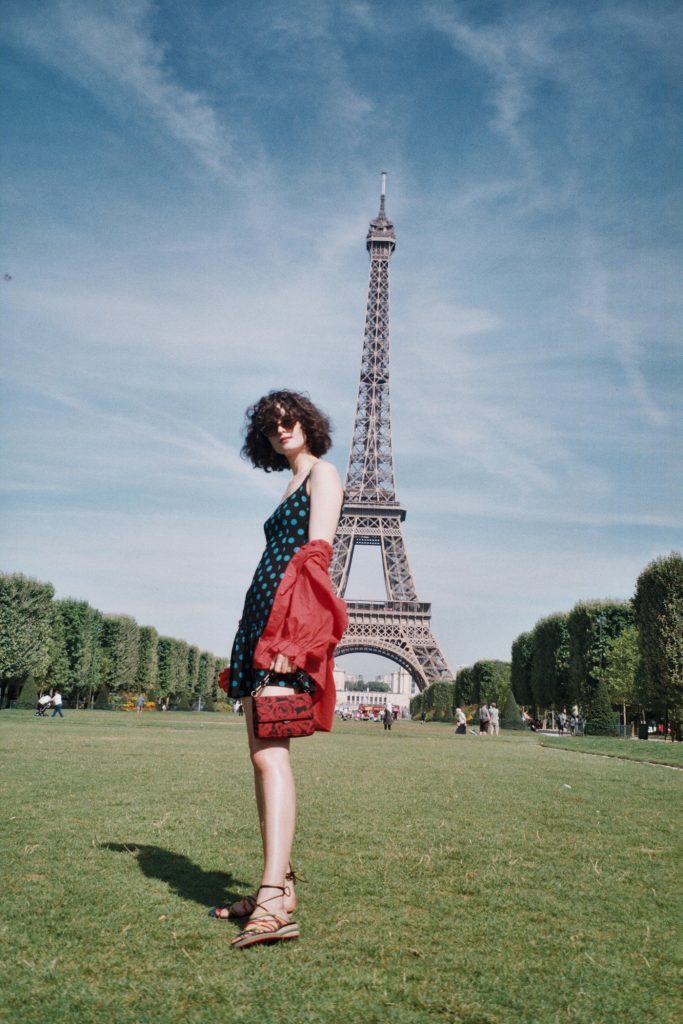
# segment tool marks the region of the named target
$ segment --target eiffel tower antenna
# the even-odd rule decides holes
[[[437,678],[452,678],[452,673],[431,632],[431,605],[419,601],[401,530],[407,512],[396,499],[391,435],[389,302],[389,264],[396,245],[395,229],[386,214],[386,172],[381,172],[379,215],[370,223],[366,241],[370,262],[370,270],[363,346],[356,412],[345,482],[345,501],[335,541],[331,571],[332,582],[341,597],[346,592],[355,544],[380,546],[386,592],[386,601],[348,601],[349,625],[336,651],[337,656],[354,652],[367,652],[387,657],[407,669],[420,690]]]

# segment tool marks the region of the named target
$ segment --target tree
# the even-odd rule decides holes
[[[58,688],[68,694],[73,690],[70,676],[68,655],[66,646],[64,624],[58,607],[53,603],[52,610],[52,619],[48,649],[48,663],[41,680],[46,686]]]
[[[627,626],[622,633],[609,642],[607,653],[607,663],[604,673],[604,678],[611,704],[621,704],[623,711],[624,735],[627,735],[627,706],[638,702],[640,698],[639,687],[641,676],[641,665],[638,630],[635,626]]]
[[[186,642],[169,637],[159,636],[157,644],[157,692],[159,696],[171,696],[179,698],[182,693],[187,691],[188,646]]]
[[[606,685],[603,680],[599,680],[591,695],[591,699],[586,712],[584,731],[587,735],[612,736],[617,734],[615,716],[609,698]]]
[[[139,628],[138,657],[138,665],[136,677],[136,689],[141,693],[145,693],[148,697],[154,696],[157,677],[157,649],[158,635],[155,627],[144,626]]]
[[[558,613],[539,620],[532,632],[531,683],[534,702],[538,708],[554,707],[559,710],[576,699],[571,690],[569,674],[569,635],[566,614]]]
[[[68,681],[69,693],[78,697],[92,697],[99,687],[99,671],[100,639],[103,626],[103,615],[84,601],[69,598],[56,601],[55,606],[62,621],[68,666]]]
[[[434,680],[422,693],[422,704],[421,709],[426,711],[430,720],[451,721],[453,713],[454,682],[445,680]]]
[[[475,663],[472,669],[474,698],[478,703],[483,702],[490,703],[495,701],[500,708],[505,703],[510,686],[510,677],[511,667],[510,663],[493,660],[483,660]]]
[[[198,695],[207,700],[213,696],[211,692],[215,671],[215,656],[208,652],[201,652],[199,657],[198,674]]]
[[[651,688],[653,703],[662,710],[671,709],[679,723],[683,715],[683,557],[677,552],[673,552],[668,556],[657,559],[648,565],[638,577],[634,599],[634,605],[639,634],[639,646],[645,669]]]
[[[454,702],[453,709],[458,706],[463,707],[469,704],[475,703],[476,699],[474,695],[475,691],[475,683],[473,667],[467,666],[459,670],[456,675],[454,694]]]
[[[533,696],[531,679],[533,652],[533,632],[526,632],[519,635],[512,644],[511,655],[511,685],[517,704],[527,707],[533,704]]]
[[[54,587],[49,583],[43,583],[18,574],[0,573],[0,682],[2,686],[2,695],[9,701],[17,692],[30,672],[41,678],[48,666],[53,622],[52,600],[54,596]]]
[[[100,679],[110,692],[125,690],[135,690],[139,659],[139,627],[132,617],[121,615],[105,615],[101,637],[101,647],[102,653]]]
[[[199,659],[200,653],[198,647],[191,645],[188,649],[187,674],[187,684],[186,686],[188,697],[193,697],[197,694],[198,688],[198,681]]]
[[[633,608],[629,602],[594,601],[578,603],[569,614],[567,621],[569,636],[569,672],[571,691],[575,693],[584,711],[590,707],[597,687],[602,678],[606,665],[610,642],[634,621]]]

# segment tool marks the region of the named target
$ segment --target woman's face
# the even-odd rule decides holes
[[[306,440],[301,423],[283,409],[279,411],[280,416],[279,421],[270,427],[266,436],[275,451],[287,457],[291,457],[306,447]]]

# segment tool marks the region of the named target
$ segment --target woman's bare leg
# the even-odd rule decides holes
[[[252,764],[254,768],[256,798],[264,852],[264,868],[261,886],[276,886],[281,888],[262,888],[258,896],[259,902],[263,904],[268,912],[283,915],[294,909],[295,904],[293,886],[287,884],[285,877],[289,870],[295,825],[296,799],[294,780],[291,768],[288,740],[262,740],[254,735],[251,700],[244,701]],[[292,693],[289,689],[277,687],[267,687],[262,695]],[[286,887],[291,891],[287,899],[281,890]],[[263,913],[263,909],[257,909],[256,914]]]

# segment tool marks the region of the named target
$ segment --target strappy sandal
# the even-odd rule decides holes
[[[211,918],[226,921],[249,917],[253,914],[257,904],[256,895],[247,895],[236,901],[228,907],[213,907],[208,913]]]
[[[228,907],[215,907],[208,911],[208,915],[213,919],[225,921],[232,920],[238,920],[252,915],[257,905],[257,893],[242,897],[234,902]],[[288,872],[285,876],[285,882],[289,882],[293,886],[299,882],[305,883],[306,879],[302,876],[298,876],[290,863]]]
[[[300,934],[298,924],[280,915],[268,912],[265,905],[278,897],[277,895],[256,903],[256,907],[263,909],[265,913],[251,918],[243,931],[231,940],[231,946],[237,949],[247,948],[257,944],[268,944],[281,941],[298,938]],[[264,888],[278,889],[285,896],[288,892],[288,887],[267,884],[260,887],[259,892]]]

